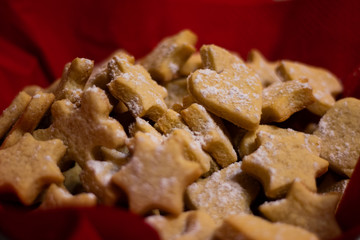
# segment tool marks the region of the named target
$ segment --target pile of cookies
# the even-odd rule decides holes
[[[203,45],[198,52],[195,47],[197,38],[190,30],[184,30],[161,41],[153,51],[139,61],[121,49],[97,66],[89,59],[77,58],[65,65],[62,77],[47,89],[32,85],[22,90],[0,117],[0,198],[2,202],[17,202],[40,209],[67,207],[89,207],[99,205],[123,207],[141,216],[159,232],[161,239],[329,239],[339,235],[341,231],[334,217],[337,205],[353,171],[360,154],[360,100],[352,98],[335,99],[342,91],[342,85],[334,75],[324,69],[286,60],[269,63],[257,50],[251,51],[246,62],[240,56],[216,45]]]

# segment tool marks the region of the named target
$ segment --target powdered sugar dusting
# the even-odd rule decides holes
[[[99,178],[103,185],[108,185],[112,177],[119,169],[114,163],[110,162],[102,161],[90,160],[88,161],[87,162],[87,166],[94,171],[94,174]]]
[[[206,179],[193,184],[188,187],[188,192],[191,199],[197,208],[203,209],[209,213],[217,223],[227,216],[232,214],[247,213],[251,213],[249,206],[251,200],[248,192],[236,180],[241,172],[241,162],[237,162],[232,164],[226,168],[214,173]]]

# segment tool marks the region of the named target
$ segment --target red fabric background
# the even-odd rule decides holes
[[[146,0],[98,1],[80,0],[76,1],[68,0],[45,1],[3,0],[0,5],[0,111],[8,106],[13,98],[25,85],[34,84],[46,86],[60,76],[64,64],[76,57],[84,57],[99,61],[103,59],[116,49],[123,48],[137,57],[145,55],[164,37],[185,28],[193,30],[199,37],[198,47],[205,43],[214,43],[239,53],[244,59],[251,48],[258,48],[269,60],[286,59],[296,60],[331,69],[345,84],[345,96],[360,96],[360,1],[354,0],[339,1],[333,0],[272,1],[268,0],[164,0],[152,1]],[[81,213],[76,212],[82,216],[76,225],[81,227],[74,232],[73,239],[98,231],[93,227],[95,223]],[[360,193],[355,189],[349,196],[360,201]],[[348,225],[347,230],[360,223],[360,218]],[[5,222],[0,212],[0,225]],[[105,236],[93,234],[93,238],[101,238]],[[96,213],[102,216],[102,209]]]

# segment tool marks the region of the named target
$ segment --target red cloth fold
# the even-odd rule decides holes
[[[198,47],[205,43],[214,43],[239,53],[244,59],[251,48],[257,48],[270,60],[286,59],[295,60],[327,68],[334,73],[343,81],[345,88],[344,96],[353,96],[360,97],[360,13],[360,1],[354,0],[341,1],[331,0],[272,1],[268,0],[197,0],[131,0],[115,1],[63,0],[47,1],[5,0],[0,2],[0,111],[6,108],[17,93],[26,85],[36,84],[44,87],[60,76],[64,65],[76,57],[85,57],[99,62],[120,47],[138,57],[145,55],[163,38],[185,28],[193,30],[199,37]],[[47,236],[53,239],[57,236],[73,239],[84,238],[94,239],[111,238],[119,235],[111,235],[124,220],[126,214],[117,209],[97,208],[93,210],[85,209],[77,210],[51,211],[47,213],[22,214],[18,213],[14,214],[9,210],[0,210],[0,227],[3,233],[18,239],[34,236],[41,238],[33,229],[45,228],[50,223],[62,223],[49,229]],[[351,226],[345,217],[353,215],[349,209],[359,207],[353,202],[349,202],[348,208],[342,208],[343,228],[349,229],[360,223],[358,218]],[[352,192],[360,188],[358,182],[351,183],[355,190],[350,190],[344,199],[360,195]],[[132,227],[140,232],[147,228],[140,224]],[[353,178],[360,176],[360,171],[356,170]],[[22,236],[19,229],[25,229]],[[107,221],[105,216],[109,216],[111,220]],[[128,236],[122,239],[132,239]]]
[[[60,209],[41,211],[37,210],[28,212],[13,211],[0,211],[0,233],[5,237],[9,239],[48,239],[57,240],[69,239],[73,240],[88,239],[120,239],[135,240],[139,239],[158,240],[159,238],[156,232],[150,226],[145,223],[141,217],[121,209],[105,207],[98,207],[94,208]]]

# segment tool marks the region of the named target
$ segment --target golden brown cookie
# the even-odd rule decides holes
[[[151,216],[146,218],[145,221],[156,230],[159,234],[161,240],[170,240],[168,239],[177,240],[209,240],[212,236],[216,226],[210,216],[203,211],[197,210],[199,211],[190,211],[181,213],[180,215],[175,217],[171,216],[166,217],[158,215]]]
[[[295,181],[287,195],[286,199],[279,200],[272,202],[267,202],[259,207],[260,211],[268,218],[272,221],[281,222],[301,227],[316,234],[321,239],[332,239],[340,235],[341,231],[335,219],[335,211],[340,195],[336,193],[320,194],[315,193],[306,188],[301,182]]]
[[[105,161],[108,161],[113,163],[116,165],[121,166],[125,165],[128,161],[129,155],[129,150],[126,145],[116,149],[104,147],[105,146],[100,147],[101,155],[102,155],[101,159]]]
[[[337,77],[328,71],[322,68],[311,66],[301,63],[283,60],[280,64],[277,70],[280,75],[284,81],[306,79],[308,79],[309,83],[313,90],[313,94],[315,98],[315,102],[307,107],[308,109],[315,114],[320,116],[324,115],[327,110],[334,105],[335,101],[334,96],[342,92],[343,88],[340,81],[337,78]]]
[[[242,163],[242,170],[258,179],[263,185],[266,196],[272,198],[278,198],[285,195],[294,180],[299,179],[312,191],[316,192],[316,183],[315,179],[327,171],[328,167],[328,161],[319,157],[320,147],[321,142],[319,138],[313,135],[309,135],[289,129],[283,129],[275,127],[271,127],[272,131],[259,131],[257,134],[257,139],[259,146],[256,151],[251,154],[244,157]]]
[[[276,132],[276,128],[271,127],[273,126],[265,125],[259,125],[259,127],[255,130],[246,132],[239,144],[238,151],[240,157],[243,158],[243,157],[252,153],[259,147],[259,143],[260,142],[256,141],[257,137],[257,133],[260,131],[267,131],[272,132],[270,131],[275,130]]]
[[[195,46],[197,41],[197,37],[194,33],[189,30],[184,30],[174,35],[166,38],[161,41],[148,55],[143,58],[140,62],[149,72],[153,78],[159,81],[169,81],[173,79],[178,76],[178,72],[192,54],[196,51]]]
[[[189,127],[193,132],[197,140],[200,141],[202,148],[212,156],[220,166],[225,167],[236,161],[237,161],[237,156],[235,151],[230,141],[218,124],[221,120],[209,114],[204,107],[198,104],[193,104],[185,109],[181,111],[181,115],[184,120]]]
[[[81,173],[80,178],[83,185],[86,191],[93,193],[97,198],[100,204],[109,206],[113,206],[124,198],[123,193],[117,189],[115,185],[111,181],[112,176],[117,172],[118,172],[121,166],[118,165],[112,162],[106,161],[89,160]]]
[[[353,171],[360,156],[360,100],[353,98],[346,98],[338,101],[336,103],[320,120],[318,128],[314,133],[314,134],[322,139],[323,143],[321,151],[321,157],[329,161],[330,165],[330,168],[339,173],[351,177]]]
[[[130,63],[134,64],[136,62],[135,61],[134,57],[129,55],[125,50],[121,49],[119,49],[112,53],[111,55],[101,62],[96,64],[91,74],[86,82],[84,89],[86,89],[95,86],[100,88],[104,90],[107,90],[107,85],[111,80],[111,76],[110,69],[108,66],[109,62],[115,57],[123,58],[124,56]]]
[[[222,49],[218,55],[217,51],[218,47],[204,45],[200,51],[204,64],[208,69],[197,70],[188,77],[188,91],[197,102],[203,105],[206,109],[214,114],[231,122],[240,127],[250,130],[254,129],[259,125],[261,113],[262,97],[262,86],[258,76],[253,70],[249,68],[239,59],[229,53],[221,54],[227,50]],[[217,59],[212,65],[212,54],[214,59],[218,58],[230,63],[229,65],[216,64]],[[224,69],[219,73],[217,69]]]
[[[176,129],[171,132],[171,137],[176,141],[183,147],[183,152],[185,159],[196,162],[200,165],[202,171],[202,175],[210,171],[212,158],[206,153],[202,150],[200,143],[196,141],[194,137],[190,132],[183,129]]]
[[[296,227],[288,224],[280,223],[272,223],[265,220],[259,217],[252,215],[244,214],[239,215],[235,215],[228,217],[220,228],[216,230],[215,235],[215,240],[238,240],[236,239],[256,240],[318,240],[317,236],[299,227]]]
[[[272,84],[277,82],[281,82],[280,78],[277,76],[276,71],[277,66],[278,68],[279,62],[271,62],[267,61],[263,55],[258,50],[254,49],[252,49],[249,53],[247,61],[248,66],[249,66],[254,69],[259,76],[263,87],[266,87]]]
[[[248,213],[252,213],[250,209],[250,203],[254,200],[260,189],[258,182],[246,174],[241,169],[241,162],[236,162],[223,169],[214,173],[206,179],[202,179],[190,185],[187,189],[187,193],[190,209],[199,209],[203,210],[211,216],[217,225],[221,224],[223,219],[233,214]]]
[[[64,69],[62,77],[54,93],[56,100],[67,99],[79,106],[79,101],[81,94],[90,75],[93,69],[94,63],[93,61],[83,58],[75,58],[71,63],[66,65]]]
[[[0,194],[7,194],[16,195],[19,200],[25,205],[31,205],[42,190],[48,185],[52,183],[61,183],[64,179],[56,163],[65,155],[66,148],[62,141],[57,139],[46,141],[38,141],[33,138],[31,134],[26,133],[16,144],[0,151]]]
[[[299,80],[295,80],[286,82],[278,82],[273,84],[269,86],[263,90],[263,96],[261,121],[262,123],[277,122],[282,122],[289,118],[292,114],[301,110],[308,106],[314,102],[314,98],[312,93],[312,89],[308,83],[307,79],[303,79]]]
[[[187,96],[188,95],[187,86],[187,80],[186,78],[182,78],[172,81],[168,82],[164,85],[167,90],[168,94],[169,95],[165,98],[165,102],[168,108],[172,108],[174,104],[181,104],[182,102],[183,97]]]
[[[146,116],[155,121],[166,111],[167,107],[163,99],[167,96],[167,92],[165,88],[159,85],[153,80],[151,78],[149,73],[142,66],[131,63],[126,56],[120,57],[116,55],[109,63],[109,70],[111,75],[111,81],[108,85],[110,91],[113,96],[125,104],[134,117],[141,117]]]
[[[9,106],[9,107],[5,109],[2,113],[0,117],[0,139],[4,137],[5,134],[9,131],[12,126],[22,114],[31,100],[31,96],[24,92],[20,92],[15,98]]]
[[[156,139],[157,137],[159,141],[163,141],[163,137],[160,132],[157,131],[150,123],[143,119],[138,117],[136,117],[135,122],[129,126],[129,132],[132,137],[134,137],[135,136],[137,132],[141,132],[149,134],[155,137]]]
[[[217,73],[221,73],[221,72],[235,64],[243,64],[244,62],[239,56],[232,53],[223,48],[220,47],[212,44],[208,45],[203,45],[200,50],[200,53],[203,64],[203,68],[210,69],[216,71]]]
[[[13,145],[27,132],[32,133],[38,125],[40,121],[51,106],[55,98],[54,94],[50,93],[44,93],[40,92],[33,96],[31,100],[23,113],[13,126],[8,135],[4,141],[1,146],[2,149]]]
[[[144,133],[138,132],[134,138],[134,151],[129,163],[120,169],[120,171],[114,175],[112,179],[115,184],[125,191],[128,197],[129,207],[132,212],[139,214],[145,214],[151,210],[158,209],[178,216],[183,210],[183,196],[186,187],[201,175],[201,169],[199,164],[185,159],[183,153],[183,146],[170,136],[166,140],[160,144],[150,136]]]
[[[93,207],[97,205],[97,200],[94,194],[90,193],[83,193],[75,195],[73,195],[64,188],[60,187],[55,184],[51,184],[49,188],[47,190],[42,200],[42,202],[39,208],[43,210],[47,209],[58,208],[81,207]]]
[[[39,93],[44,92],[44,89],[42,87],[35,85],[28,85],[30,86],[25,86],[22,90],[22,91],[27,93],[28,95],[33,96]]]
[[[57,101],[53,104],[51,109],[53,122],[49,128],[35,131],[34,135],[36,139],[45,140],[56,138],[62,139],[68,147],[67,154],[69,158],[78,162],[81,167],[85,166],[86,161],[94,159],[94,155],[100,146],[115,148],[123,145],[126,139],[126,135],[120,123],[108,116],[112,108],[104,91],[95,87],[85,90],[80,100],[81,106],[77,107],[67,99]]]
[[[180,75],[185,77],[187,76],[196,70],[202,68],[202,61],[201,56],[199,52],[196,52],[192,54],[181,68],[179,71],[179,73]]]
[[[185,124],[180,114],[171,109],[168,109],[164,114],[163,116],[158,119],[154,126],[157,129],[164,134],[168,134],[172,132],[175,129],[182,129],[186,130],[190,132],[190,131],[189,127]]]

